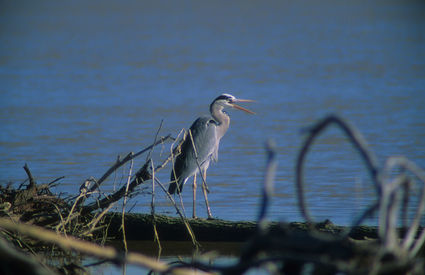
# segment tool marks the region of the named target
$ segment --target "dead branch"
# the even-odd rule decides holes
[[[269,140],[266,144],[267,161],[266,165],[266,169],[264,179],[262,200],[258,220],[260,226],[265,218],[266,211],[269,206],[270,200],[273,194],[275,173],[277,168],[276,155],[276,146],[273,141]]]
[[[408,254],[410,258],[415,257],[418,252],[423,246],[425,242],[425,233],[424,229],[416,240],[420,225],[420,221],[425,214],[425,171],[409,160],[404,157],[391,157],[387,159],[383,174],[382,192],[379,201],[380,202],[379,231],[380,237],[383,241],[387,249],[397,254]],[[405,206],[402,208],[403,212],[399,214],[400,205],[401,201],[407,198],[402,196],[411,186],[416,183],[421,185],[421,191],[419,195],[419,202],[413,220],[408,227],[407,233],[400,243],[399,236],[396,231],[398,217],[407,215]],[[391,180],[392,170],[401,166],[403,173]],[[413,181],[407,176],[407,172],[411,173],[420,181]]]
[[[157,228],[156,224],[155,205],[155,170],[153,161],[151,159],[152,178],[152,188],[151,205],[151,209],[152,223],[154,234],[154,243],[155,241],[158,245],[158,256],[161,255],[162,248],[161,245]]]
[[[173,204],[177,212],[184,224],[191,238],[192,242],[195,247],[199,247],[199,243],[197,242],[196,237],[192,229],[185,216],[180,210],[171,195],[160,181],[156,178],[155,180]]]
[[[98,209],[102,209],[108,207],[109,204],[114,203],[124,197],[127,193],[131,193],[138,185],[146,181],[151,179],[151,175],[148,169],[149,162],[146,162],[142,168],[138,172],[138,180],[131,181],[127,191],[127,186],[123,186],[117,191],[109,196],[98,201],[92,203],[86,206],[82,206],[81,215],[85,215],[94,211]]]
[[[379,176],[379,168],[376,156],[368,148],[366,141],[358,130],[339,117],[331,114],[330,116],[326,117],[308,129],[309,134],[304,143],[297,158],[296,167],[296,186],[300,211],[306,221],[313,222],[308,210],[304,195],[304,175],[303,170],[306,156],[314,140],[324,129],[332,124],[335,124],[342,129],[345,134],[360,154],[368,169],[378,194],[382,191],[380,191],[381,186]]]
[[[126,237],[125,218],[125,207],[126,207],[129,189],[129,185],[130,183],[133,166],[133,160],[131,160],[128,178],[127,177],[127,182],[125,186],[125,192],[123,201],[122,212],[122,223],[121,228],[123,236],[123,241],[125,253],[128,253],[127,241]]]
[[[151,145],[138,152],[134,154],[130,153],[125,157],[121,160],[117,160],[117,162],[110,168],[105,173],[98,181],[97,179],[97,184],[93,186],[89,189],[89,192],[93,192],[99,186],[115,171],[127,162],[150,150],[154,147],[171,139],[172,139],[170,134],[165,137],[162,137]]]
[[[158,136],[160,132],[161,128],[162,130],[163,121],[162,119],[155,135],[153,144],[155,144],[157,142]],[[147,162],[150,158],[151,160],[152,151],[153,153],[154,145],[150,150],[146,158],[146,160]]]
[[[95,216],[86,226],[90,228],[81,234],[84,236],[86,236],[91,234],[96,230],[100,229],[101,228],[96,228],[96,226],[105,215],[115,204],[116,203],[112,203],[100,213]]]
[[[28,166],[26,162],[23,168],[27,174],[29,180],[29,184],[27,188],[27,190],[30,189],[36,189],[36,183]]]
[[[125,194],[129,194],[133,192],[136,187],[145,182],[152,179],[151,171],[150,173],[149,169],[150,163],[150,158],[145,163],[135,174],[134,178],[129,185],[127,190],[127,186],[123,186],[117,191],[107,197],[82,207],[81,211],[81,215],[85,215],[94,211],[98,209],[102,209],[107,207],[112,203],[116,202],[125,196]],[[159,138],[161,139],[155,141],[152,145],[147,147],[141,151],[133,155],[130,153],[127,157],[122,160],[117,162],[120,165],[116,168],[117,164],[110,168],[106,174],[110,175],[113,172],[112,169],[114,170],[123,165],[124,163],[134,159],[134,157],[148,151],[152,149],[157,145],[166,141],[173,138],[169,135],[164,138]],[[170,155],[162,164],[155,168],[156,171],[159,171],[164,168],[166,164],[170,161],[172,157]],[[94,190],[101,182],[98,180],[96,185],[90,188],[90,190]],[[179,150],[178,145],[175,150]],[[104,177],[100,178],[103,179]]]

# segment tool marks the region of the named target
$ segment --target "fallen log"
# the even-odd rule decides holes
[[[197,241],[202,242],[243,242],[248,240],[255,235],[258,229],[258,223],[253,221],[230,221],[219,219],[210,220],[199,218],[197,219],[187,219],[196,237]],[[353,228],[335,225],[328,220],[313,225],[308,223],[298,222],[291,222],[287,223],[271,221],[266,224],[269,231],[278,231],[283,227],[290,231],[299,232],[310,232],[315,230],[337,236],[347,233],[350,238],[357,240],[377,239],[377,227],[371,226],[357,226]],[[154,239],[153,216],[149,214],[130,213],[125,215],[125,219],[126,237],[128,241],[148,241]],[[156,228],[161,241],[191,241],[190,236],[181,218],[162,215],[155,215]],[[105,222],[108,226],[108,237],[119,239],[123,236],[121,231],[122,220],[121,213],[115,213],[111,212],[106,215]]]

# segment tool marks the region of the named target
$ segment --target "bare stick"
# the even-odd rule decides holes
[[[270,140],[268,140],[265,145],[266,149],[267,157],[266,167],[263,186],[263,192],[261,206],[259,214],[258,221],[260,227],[265,219],[267,209],[269,205],[270,199],[273,193],[274,185],[274,180],[277,166],[276,157],[276,146],[274,142]]]
[[[416,164],[404,157],[390,157],[386,162],[384,175],[386,179],[390,177],[393,169],[397,167],[402,167],[404,170],[409,171],[419,179],[422,184],[421,192],[419,199],[419,203],[417,207],[414,219],[413,219],[402,243],[402,249],[411,249],[410,254],[412,258],[423,244],[425,240],[425,230],[422,231],[417,241],[415,243],[415,237],[419,228],[420,223],[421,219],[424,214],[425,210],[425,171],[416,165]],[[392,190],[400,192],[402,186],[409,185],[410,181],[406,179],[402,181],[398,181],[394,180],[391,186]],[[394,213],[395,216],[398,213]]]
[[[152,178],[152,192],[151,209],[152,221],[154,233],[154,243],[155,241],[158,245],[158,258],[161,254],[162,249],[161,245],[157,229],[156,225],[155,208],[155,170],[153,161],[151,159]]]
[[[64,223],[64,219],[62,215],[61,211],[57,205],[53,203],[52,204],[55,208],[58,213],[59,218],[60,216],[61,223]],[[67,233],[66,235],[66,230],[64,226],[63,231],[63,232],[66,237]],[[56,231],[58,231],[58,229],[60,228],[56,227]]]
[[[152,144],[155,144],[157,140],[158,136],[163,124],[163,120],[161,120],[160,125],[158,128],[154,138],[154,143]],[[154,147],[152,147],[148,154],[146,158],[146,162],[147,161],[151,158],[151,155],[153,151]]]
[[[379,206],[379,202],[375,202],[370,206],[352,223],[351,228],[352,229],[357,226],[358,226],[367,218],[371,216],[378,210]],[[346,234],[346,236],[348,236],[352,230],[348,230]]]
[[[181,206],[182,208],[184,217],[186,217],[185,212],[185,210],[182,197],[180,188],[175,170],[175,165],[174,161],[175,159],[174,155],[180,154],[181,148],[182,145],[187,137],[187,133],[183,128],[179,133],[176,139],[182,134],[180,133],[184,133],[181,141],[178,146],[174,147],[174,150],[173,147],[175,142],[174,141],[170,147],[170,155],[172,163],[172,172],[174,176],[175,182],[177,189]]]
[[[53,184],[60,180],[65,178],[65,176],[60,176],[62,177],[59,177],[55,179],[47,184],[49,187],[53,186],[57,186]]]
[[[156,178],[155,179],[155,180],[159,185],[161,188],[165,193],[169,199],[173,204],[178,214],[181,218],[187,229],[189,234],[191,237],[192,242],[197,248],[199,245],[199,244],[196,240],[195,235],[192,229],[191,228],[189,223],[188,223],[186,218],[180,210],[177,205],[175,201],[172,197],[170,193],[169,193],[161,182]]]
[[[393,188],[397,185],[400,185],[406,182],[406,178],[403,174],[394,179],[394,181],[386,184],[381,187],[385,190],[388,186],[389,191],[382,191],[382,195],[380,201],[386,202],[387,204],[383,204],[383,208],[385,209],[384,220],[386,221],[384,229],[385,233],[384,246],[391,251],[399,252],[400,248],[397,232],[397,228],[398,212],[400,204],[401,197],[401,193],[399,188]],[[383,197],[386,195],[387,196],[384,200]],[[380,214],[380,219],[382,218]]]
[[[28,166],[26,162],[23,168],[27,174],[29,180],[29,184],[27,188],[27,190],[30,189],[35,189],[36,187],[36,183]]]
[[[99,214],[89,223],[88,222],[87,227],[91,227],[86,231],[81,234],[83,235],[87,235],[93,232],[94,231],[96,226],[102,218],[115,204],[116,203],[112,203]]]
[[[189,134],[194,151],[195,155],[196,162],[198,167],[199,173],[201,176],[204,187],[207,191],[208,193],[210,192],[203,174],[202,171],[199,161],[197,151],[193,138],[191,130],[189,128]]]
[[[130,165],[129,173],[128,175],[126,187],[125,192],[122,209],[122,223],[121,227],[123,234],[123,241],[125,253],[127,254],[128,252],[126,237],[125,228],[125,209],[127,201],[128,196],[128,192],[131,178],[133,166],[133,160],[131,160]]]
[[[155,170],[152,159],[151,161],[150,159],[151,164],[152,174],[152,189],[151,206],[151,213],[153,217],[155,214]]]
[[[173,149],[175,150],[170,150],[171,152],[167,158],[159,165],[154,168],[158,171],[165,167],[168,163],[169,162],[171,161],[173,166],[172,169],[173,169],[173,173],[175,174],[174,167],[174,160],[175,156],[179,155],[180,154],[181,146],[183,142],[183,140],[181,140],[179,144]],[[173,142],[170,148],[172,148],[174,144],[174,142]]]

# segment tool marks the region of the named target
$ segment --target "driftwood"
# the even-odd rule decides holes
[[[187,219],[198,242],[244,242],[249,240],[257,233],[258,229],[259,223],[254,221],[230,221],[219,219],[204,219],[200,218],[194,219]],[[339,237],[348,233],[348,237],[354,240],[373,240],[378,238],[378,230],[376,226],[358,226],[354,227],[334,225],[331,221],[327,220],[326,221],[314,224],[302,222],[265,222],[261,225],[272,233],[280,231],[283,227],[286,231],[310,233],[313,229],[331,236]],[[155,233],[152,226],[153,216],[149,214],[127,213],[125,217],[126,233],[127,241],[153,241]],[[157,233],[161,241],[177,241],[190,242],[190,237],[185,227],[184,223],[180,218],[161,215],[155,215]],[[121,231],[122,217],[121,213],[108,213],[105,218],[105,221],[108,225],[108,236],[112,239],[121,238]],[[400,234],[407,231],[399,228]]]

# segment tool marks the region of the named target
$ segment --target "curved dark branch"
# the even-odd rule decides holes
[[[29,184],[27,188],[27,190],[32,189],[36,189],[36,183],[28,166],[26,162],[23,168],[27,174],[29,180]]]
[[[335,124],[340,127],[360,154],[368,169],[378,195],[381,193],[381,188],[379,170],[377,159],[374,154],[370,151],[364,138],[356,128],[341,118],[335,115],[329,115],[329,116],[320,121],[308,129],[309,134],[304,143],[297,158],[296,169],[296,185],[299,207],[304,219],[309,222],[313,221],[310,215],[305,201],[304,188],[304,182],[303,178],[304,176],[303,169],[306,156],[314,140],[326,127],[332,124]]]

